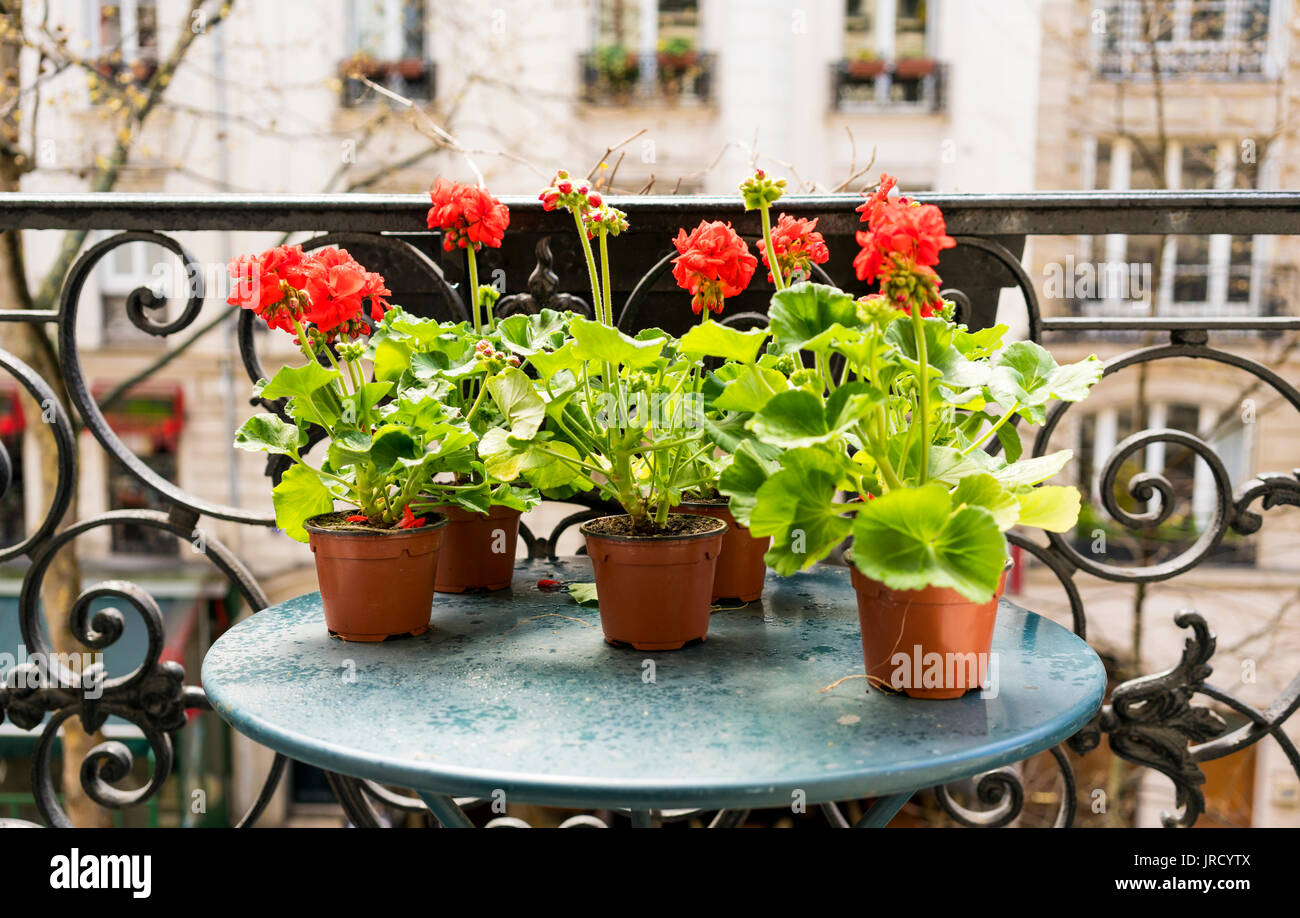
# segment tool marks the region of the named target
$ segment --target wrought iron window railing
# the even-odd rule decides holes
[[[39,523],[0,551],[15,583],[21,639],[29,654],[51,651],[39,598],[58,550],[108,529],[146,529],[159,538],[191,542],[205,519],[269,527],[270,513],[227,505],[186,491],[130,451],[109,422],[88,381],[78,319],[84,286],[99,264],[122,246],[156,244],[181,259],[199,279],[185,302],[168,316],[147,288],[128,295],[124,308],[129,321],[147,339],[183,340],[225,306],[201,286],[204,272],[177,236],[238,231],[299,234],[308,248],[340,243],[388,278],[396,302],[421,315],[468,318],[459,285],[463,266],[425,226],[426,199],[417,195],[254,196],[54,195],[0,195],[0,230],[108,230],[69,267],[57,305],[47,309],[0,308],[0,324],[46,328],[54,335],[70,413],[53,385],[7,350],[0,350],[0,383],[23,389],[45,408],[56,450],[57,475]],[[1300,235],[1300,194],[1277,192],[1082,193],[926,196],[943,207],[958,248],[945,253],[940,270],[962,321],[979,328],[995,321],[1004,289],[1021,291],[1025,335],[1050,347],[1101,346],[1118,336],[1128,349],[1107,359],[1106,376],[1140,374],[1169,360],[1190,359],[1243,372],[1285,409],[1300,411],[1296,382],[1262,361],[1251,336],[1300,332],[1300,316],[1283,314],[1225,317],[1071,315],[1066,302],[1046,311],[1022,258],[1027,238],[1086,236],[1112,233]],[[100,697],[58,684],[57,672],[10,671],[0,692],[0,726],[32,735],[31,795],[45,823],[68,825],[56,785],[53,749],[60,724],[75,718],[92,731],[112,715],[138,727],[144,746],[108,741],[77,764],[87,795],[98,803],[119,809],[152,805],[176,763],[176,744],[187,729],[187,711],[209,709],[194,672],[164,652],[167,622],[159,602],[125,572],[88,584],[67,614],[74,634],[88,649],[110,648],[122,632],[123,612],[91,611],[104,598],[140,617],[148,632],[146,658],[130,673],[107,672]],[[1037,541],[1012,533],[1012,543],[1057,585],[1074,630],[1087,638],[1091,611],[1078,581],[1090,577],[1109,584],[1143,585],[1190,576],[1223,555],[1222,546],[1260,532],[1274,507],[1300,504],[1297,462],[1235,482],[1214,446],[1194,432],[1165,426],[1135,430],[1094,461],[1102,502],[1114,525],[1137,533],[1174,531],[1177,487],[1159,470],[1136,473],[1127,461],[1147,448],[1186,449],[1209,471],[1211,506],[1198,509],[1203,525],[1193,537],[1160,553],[1116,560],[1095,556],[1069,532]],[[1077,755],[1107,740],[1114,755],[1165,774],[1176,786],[1177,805],[1167,824],[1192,825],[1204,811],[1202,764],[1271,739],[1300,778],[1300,755],[1285,729],[1300,703],[1300,672],[1267,705],[1251,704],[1211,682],[1217,609],[1181,611],[1174,620],[1188,635],[1181,659],[1168,670],[1118,683],[1098,718],[1067,743]],[[628,331],[654,324],[680,334],[693,319],[669,275],[673,233],[702,219],[727,219],[751,239],[759,234],[758,217],[731,196],[621,198],[633,228],[621,239],[613,282],[619,325]],[[480,255],[487,277],[501,270],[507,292],[496,305],[502,315],[548,307],[586,311],[584,266],[563,219],[531,200],[516,199],[505,247]],[[153,495],[163,508],[89,513],[58,528],[78,484],[78,453],[91,448]],[[833,255],[821,276],[858,291],[851,266],[859,198],[839,195],[783,198],[780,209],[818,218]],[[1005,825],[1018,818],[1026,798],[1022,776],[1011,769],[975,782],[984,809],[971,809],[940,788],[935,797],[954,820],[969,825]],[[200,558],[250,610],[267,606],[267,596],[246,564],[220,540],[208,537]],[[366,782],[329,775],[331,787],[354,823],[374,824],[376,804],[418,811],[420,805]],[[744,326],[763,322],[769,292],[756,280],[751,290],[729,302],[724,321]],[[251,312],[238,315],[238,355],[250,383],[264,374]],[[560,535],[600,509],[593,503],[547,532],[523,532],[530,556],[554,556]],[[1074,820],[1077,789],[1065,749],[1052,750],[1061,791],[1056,825]],[[251,823],[262,813],[287,763],[277,756],[259,796],[239,824]],[[1068,420],[1069,405],[1053,410],[1033,446],[1038,453]],[[148,779],[133,791],[116,787],[131,771],[148,748]],[[0,486],[11,489],[12,436],[0,440]]]

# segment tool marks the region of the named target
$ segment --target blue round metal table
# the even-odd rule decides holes
[[[604,643],[596,610],[537,587],[539,578],[589,582],[590,562],[577,559],[519,564],[512,590],[480,595],[436,596],[429,632],[417,638],[374,644],[345,643],[327,636],[317,594],[304,595],[256,613],[235,625],[211,647],[202,666],[202,682],[216,712],[237,730],[274,750],[333,772],[416,790],[443,825],[469,825],[453,796],[501,799],[561,807],[630,809],[634,815],[675,808],[746,809],[877,797],[861,825],[884,825],[914,792],[1019,761],[1072,735],[1100,709],[1105,685],[1103,666],[1084,641],[1051,621],[1003,601],[994,638],[997,679],[988,690],[949,701],[918,700],[867,689],[863,668],[856,604],[846,568],[823,566],[785,579],[770,574],[762,601],[714,613],[706,643],[660,654],[615,648]]]

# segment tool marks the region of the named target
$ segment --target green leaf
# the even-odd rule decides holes
[[[338,427],[333,433],[328,450],[328,458],[331,469],[338,470],[362,462],[368,461],[372,440],[372,436],[354,427]]]
[[[574,370],[583,365],[584,361],[577,353],[575,342],[571,340],[552,352],[540,351],[531,355],[530,360],[531,365],[536,368],[540,377],[544,381],[549,380],[558,373],[565,370]]]
[[[369,460],[381,471],[388,471],[402,459],[412,460],[423,459],[422,451],[414,439],[409,429],[402,425],[386,425],[374,432],[369,452]]]
[[[788,449],[808,446],[832,439],[837,434],[827,428],[825,406],[821,398],[806,389],[791,389],[773,396],[749,423],[749,427],[765,442]]]
[[[268,399],[287,397],[293,399],[292,410],[296,418],[328,428],[337,420],[338,415],[333,405],[332,396],[317,393],[338,378],[338,372],[313,362],[299,367],[283,366],[262,390],[262,396]]]
[[[1006,488],[991,475],[986,473],[980,473],[962,478],[952,493],[952,503],[957,506],[964,504],[982,507],[990,512],[994,517],[1000,530],[1004,531],[1015,525],[1020,516],[1022,504],[1015,494]]]
[[[891,491],[861,506],[853,525],[854,543],[853,560],[861,572],[895,590],[913,590],[933,586],[953,588],[971,601],[984,602],[992,598],[1000,580],[1006,557],[1006,542],[992,513],[982,507],[966,506],[956,509],[944,485],[932,482],[920,487]]]
[[[757,501],[757,491],[770,478],[780,470],[779,464],[760,455],[752,441],[743,441],[733,452],[732,461],[721,472],[718,483],[719,492],[730,498],[730,508],[733,515],[742,525],[748,526],[753,509]]]
[[[529,357],[545,348],[557,348],[563,345],[571,314],[543,308],[537,315],[518,314],[510,316],[497,322],[496,331],[506,349],[523,357]]]
[[[637,369],[647,366],[657,360],[668,338],[657,338],[643,341],[629,336],[610,326],[578,316],[572,320],[570,328],[576,343],[575,354],[582,359],[604,361]]]
[[[767,336],[767,330],[762,328],[741,331],[716,321],[709,321],[691,327],[679,340],[678,347],[681,352],[688,355],[716,357],[744,364],[753,364],[762,345]]]
[[[375,378],[382,381],[397,381],[410,364],[412,352],[410,345],[406,341],[389,338],[384,338],[375,345],[372,359]]]
[[[597,585],[593,582],[568,583],[568,591],[573,600],[580,605],[589,606],[598,606]]]
[[[1018,496],[1020,508],[1019,524],[1056,532],[1066,532],[1074,527],[1079,517],[1081,498],[1079,491],[1072,486],[1041,486]]]
[[[988,385],[992,399],[1008,409],[1017,401],[1022,407],[1022,414],[1032,423],[1042,423],[1045,418],[1045,405],[1052,399],[1079,401],[1086,397],[1090,388],[1101,378],[1105,367],[1094,355],[1074,364],[1059,366],[1049,352],[1034,342],[1022,341],[1008,345],[996,356]]]
[[[549,440],[543,444],[534,440],[521,440],[513,437],[499,427],[487,430],[479,444],[479,455],[484,459],[484,467],[488,475],[501,482],[511,482],[523,475],[533,487],[543,490],[590,483],[577,463],[579,455],[575,447],[561,441]],[[551,454],[558,454],[575,461],[567,461]]]
[[[301,464],[296,463],[286,470],[272,492],[273,503],[277,526],[298,542],[308,542],[308,537],[302,523],[313,516],[333,511],[333,497],[315,470]]]
[[[1050,478],[1059,472],[1072,458],[1072,450],[1066,449],[1045,456],[1021,460],[1007,465],[992,472],[995,478],[1008,487],[1014,489],[1035,485]]]
[[[847,329],[858,327],[860,323],[854,298],[835,287],[809,282],[801,282],[778,292],[773,296],[769,312],[770,326],[776,348],[784,353],[800,350],[837,323]],[[829,341],[823,339],[822,344],[829,347]]]
[[[826,447],[789,450],[782,458],[782,468],[761,485],[756,493],[756,503],[750,514],[749,528],[754,536],[773,536],[773,546],[765,556],[768,563],[779,573],[786,575],[807,567],[824,556],[848,535],[852,524],[849,519],[841,515],[847,508],[835,502],[837,487],[843,475],[843,457]]]
[[[926,361],[930,371],[951,388],[964,389],[983,385],[989,379],[990,369],[986,363],[979,363],[966,359],[953,343],[955,328],[942,318],[926,318],[921,321],[926,345]],[[912,318],[904,316],[894,320],[886,331],[885,339],[896,348],[904,364],[914,373],[919,371],[919,354]]]
[[[539,429],[545,417],[546,405],[534,387],[533,381],[517,367],[507,367],[487,381],[486,387],[497,407],[510,423],[512,436],[521,439],[528,439],[534,436]]]
[[[778,371],[753,365],[739,367],[735,379],[724,386],[722,393],[713,401],[713,407],[721,411],[756,412],[762,409],[773,396],[789,388],[787,378]]]
[[[286,423],[277,416],[269,413],[261,413],[248,418],[236,433],[234,444],[239,449],[277,454],[295,456],[301,444],[299,427]]]

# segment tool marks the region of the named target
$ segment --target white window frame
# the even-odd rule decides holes
[[[1122,304],[1116,297],[1099,301],[1103,315],[1133,314],[1134,309],[1144,313],[1149,309],[1162,316],[1202,315],[1256,316],[1260,314],[1262,283],[1271,250],[1269,236],[1252,236],[1250,294],[1246,301],[1229,301],[1227,297],[1232,234],[1209,234],[1207,297],[1203,302],[1176,302],[1173,297],[1175,273],[1177,268],[1176,236],[1168,235],[1161,256],[1161,289],[1155,292],[1150,302]],[[1132,162],[1136,155],[1131,140],[1122,137],[1110,138],[1109,188],[1097,188],[1095,161],[1099,140],[1096,136],[1085,138],[1084,153],[1091,157],[1084,171],[1089,185],[1097,190],[1131,191]],[[1214,189],[1233,189],[1240,152],[1235,139],[1227,138],[1216,141]],[[1184,141],[1172,139],[1168,143],[1165,169],[1170,189],[1181,187]],[[1128,263],[1127,235],[1107,234],[1103,261],[1111,263]],[[1256,183],[1259,188],[1270,187],[1271,163],[1267,148],[1256,170]],[[1100,253],[1092,252],[1089,256],[1096,261]]]

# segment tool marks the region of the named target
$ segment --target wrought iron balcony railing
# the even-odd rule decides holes
[[[691,50],[680,53],[657,52],[649,61],[635,52],[619,47],[607,47],[580,55],[581,99],[588,105],[617,106],[632,104],[709,104],[712,99],[716,58],[713,53]]]
[[[841,60],[831,65],[831,97],[833,110],[844,112],[874,112],[878,111],[932,113],[941,112],[946,108],[947,65],[928,58],[905,59],[889,62],[877,59]]]
[[[200,268],[176,235],[258,230],[302,234],[308,248],[340,243],[388,278],[396,301],[417,314],[468,318],[460,286],[463,266],[424,225],[428,199],[418,195],[284,196],[0,195],[0,229],[96,231],[103,234],[68,269],[57,304],[45,309],[0,308],[0,323],[49,329],[55,336],[69,410],[53,385],[9,352],[0,350],[0,370],[44,408],[57,450],[55,483],[41,522],[0,551],[19,580],[17,613],[22,642],[31,654],[51,651],[39,598],[59,549],[127,525],[147,529],[160,538],[190,541],[204,519],[269,527],[268,512],[228,506],[183,490],[127,448],[86,380],[87,348],[78,332],[83,288],[93,272],[122,247],[151,243]],[[1124,234],[1300,234],[1300,194],[1277,192],[1141,192],[936,196],[959,247],[945,253],[940,269],[962,320],[976,328],[993,323],[1003,289],[1019,289],[1025,301],[1024,328],[1033,341],[1102,347],[1110,335],[1142,332],[1146,340],[1107,361],[1106,376],[1139,374],[1172,360],[1188,358],[1245,372],[1283,406],[1300,412],[1300,389],[1251,350],[1246,333],[1300,331],[1297,315],[1226,317],[1048,315],[1021,258],[1027,238]],[[164,616],[150,592],[120,575],[86,587],[68,614],[75,637],[91,650],[111,646],[121,633],[121,614],[91,613],[91,602],[107,599],[140,615],[149,633],[145,658],[131,674],[108,673],[100,698],[47,681],[18,686],[12,669],[0,694],[0,720],[34,736],[31,793],[43,821],[68,825],[56,788],[53,749],[59,726],[74,718],[93,731],[112,715],[137,727],[144,744],[110,740],[76,764],[88,796],[105,806],[127,808],[153,805],[176,762],[176,743],[187,728],[187,711],[209,709],[202,689],[165,649]],[[1147,448],[1184,447],[1210,471],[1208,499],[1178,519],[1200,519],[1202,528],[1190,541],[1120,562],[1089,553],[1072,534],[1050,534],[1044,543],[1012,533],[1012,543],[1057,583],[1076,632],[1088,637],[1090,613],[1080,574],[1111,584],[1148,584],[1189,576],[1221,555],[1220,547],[1259,532],[1273,507],[1300,504],[1296,464],[1235,481],[1211,441],[1168,424],[1142,429],[1142,421],[1096,463],[1102,502],[1116,528],[1169,534],[1181,479],[1157,469],[1136,473],[1129,460]],[[1216,610],[1204,609],[1175,617],[1188,634],[1181,660],[1168,670],[1118,684],[1096,720],[1068,742],[1074,753],[1086,753],[1106,738],[1114,755],[1165,774],[1176,787],[1177,807],[1167,824],[1192,825],[1204,811],[1202,765],[1271,738],[1300,777],[1300,754],[1284,730],[1300,703],[1300,673],[1267,705],[1250,704],[1211,682]],[[703,219],[727,219],[751,239],[760,233],[757,213],[745,213],[739,199],[701,196],[620,199],[633,227],[620,241],[613,284],[619,324],[630,331],[652,324],[681,333],[693,318],[669,276],[674,231]],[[549,307],[585,311],[586,272],[565,220],[531,200],[515,199],[505,247],[480,255],[487,276],[500,269],[508,291],[496,305],[501,315]],[[58,528],[78,484],[78,452],[90,447],[155,498],[158,509],[94,512]],[[840,195],[783,198],[781,209],[818,219],[834,256],[820,276],[858,291],[851,266],[859,198]],[[222,300],[204,310],[203,270],[194,270],[195,287],[181,309],[165,315],[153,293],[143,288],[126,297],[129,322],[146,338],[186,337],[210,321]],[[982,811],[961,806],[942,788],[935,795],[953,819],[970,825],[1004,825],[1017,818],[1026,799],[1022,776],[1007,770],[979,782]],[[267,606],[267,596],[249,569],[224,543],[210,537],[200,559],[253,611]],[[420,808],[368,783],[331,775],[330,784],[354,823],[374,823],[374,802]],[[762,322],[769,295],[757,282],[729,304],[725,321],[742,326]],[[251,312],[238,316],[238,346],[250,383],[263,375]],[[1057,748],[1059,826],[1074,820],[1076,790],[1069,759]],[[523,532],[530,555],[554,556],[560,534],[586,516],[565,517],[554,532]],[[135,791],[114,787],[146,746],[152,773]],[[261,793],[239,824],[251,823],[262,812],[287,763],[277,757]],[[1041,454],[1071,408],[1053,410],[1033,446]],[[0,492],[11,488],[14,457],[0,439]],[[1239,725],[1229,730],[1211,707],[1234,713]],[[1117,490],[1137,501],[1121,506]]]

